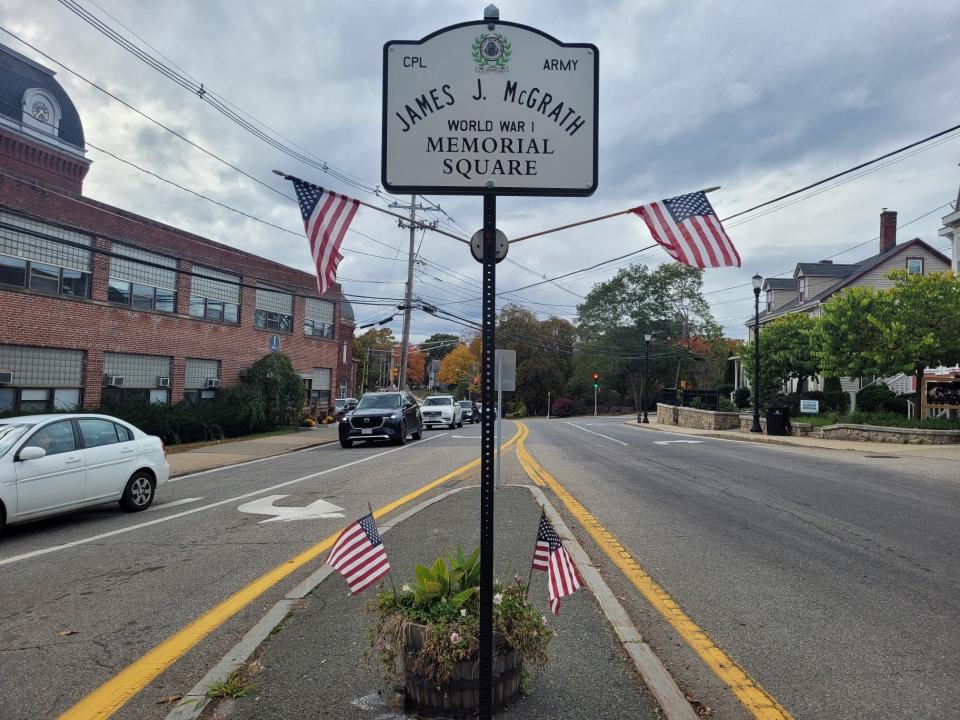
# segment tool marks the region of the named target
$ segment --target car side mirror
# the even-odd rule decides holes
[[[20,450],[17,456],[17,460],[24,461],[40,459],[47,455],[46,450],[40,447],[30,446]]]

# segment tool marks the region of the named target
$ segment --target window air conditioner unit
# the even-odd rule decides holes
[[[105,385],[109,387],[123,387],[125,383],[125,379],[124,376],[115,376],[105,375]]]
[[[206,382],[206,387],[208,388],[215,389],[220,387],[221,383],[220,379],[214,378],[208,378]]]
[[[10,371],[0,371],[0,385],[4,385],[12,383],[13,379],[13,373]]]
[[[168,388],[172,385],[169,377],[161,376],[157,376],[157,388]]]

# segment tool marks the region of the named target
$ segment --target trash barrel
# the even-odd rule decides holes
[[[770,436],[786,436],[791,434],[791,427],[788,407],[778,406],[773,407],[768,407],[766,411],[766,422],[767,434]]]

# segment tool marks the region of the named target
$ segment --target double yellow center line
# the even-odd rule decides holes
[[[549,473],[541,466],[525,448],[525,440],[530,432],[523,423],[519,423],[521,436],[517,442],[517,455],[524,470],[535,484],[548,487],[563,503],[567,510],[591,536],[594,541],[660,615],[665,619],[757,720],[793,720],[792,715],[778,703],[707,635],[679,606],[672,598],[641,566],[610,532]]]

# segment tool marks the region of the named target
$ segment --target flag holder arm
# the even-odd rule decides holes
[[[633,208],[623,210],[580,221],[515,238],[509,241],[509,245],[515,243],[528,239],[591,223],[607,219],[632,212]],[[709,193],[720,189],[720,186],[714,186],[700,191],[704,193]]]
[[[415,221],[411,222],[409,217],[395,213],[358,199],[351,197],[350,199],[365,207],[401,220],[413,227],[432,231],[447,236],[465,244],[470,244],[469,240],[456,235],[428,224]],[[272,172],[277,175],[292,181],[296,180],[304,183],[313,184],[307,181],[275,169]]]

